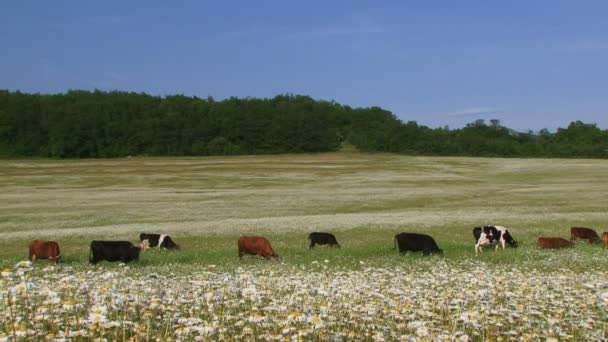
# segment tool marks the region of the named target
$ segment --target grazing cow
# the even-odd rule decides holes
[[[573,247],[574,243],[565,239],[561,238],[543,237],[539,237],[538,240],[538,248],[541,249],[556,249]]]
[[[443,254],[443,252],[438,246],[432,237],[428,235],[423,234],[411,233],[404,233],[406,232],[395,235],[394,240],[395,245],[394,249],[398,246],[400,253],[404,253],[408,251],[415,252],[422,252],[423,255],[439,254]]]
[[[57,263],[61,257],[58,243],[56,241],[32,240],[29,244],[29,253],[28,258],[30,261],[34,261],[37,259],[47,259],[53,263]]]
[[[483,247],[491,245],[496,245],[495,250],[498,250],[499,246],[502,246],[502,249],[505,249],[507,244],[515,248],[517,247],[517,243],[512,237],[509,232],[507,228],[502,226],[486,226],[482,227],[474,227],[473,232],[476,242],[475,249],[475,253],[478,254],[478,252],[483,250]]]
[[[140,248],[135,246],[130,241],[99,241],[95,240],[91,242],[90,249],[90,256],[89,261],[92,265],[104,260],[110,262],[121,261],[127,263],[133,260],[139,260]]]
[[[179,246],[173,241],[169,235],[163,234],[155,234],[141,233],[140,238],[142,250],[145,250],[149,248],[155,248],[162,249],[160,248],[169,249],[173,249],[178,250]]]
[[[602,241],[598,235],[594,230],[590,228],[580,227],[571,227],[571,241],[576,242],[574,241],[581,240],[591,243],[602,243]]]
[[[334,247],[340,248],[340,246],[337,241],[334,235],[330,233],[320,232],[312,232],[314,233],[310,233],[308,238],[310,243],[309,248],[310,249],[311,249],[316,245],[314,244],[323,245],[328,245]]]
[[[241,257],[245,254],[257,255],[261,256],[265,258],[277,258],[279,257],[273,250],[268,240],[262,237],[254,236],[243,236],[239,238],[238,243],[239,257]]]

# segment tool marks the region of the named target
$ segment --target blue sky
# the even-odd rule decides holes
[[[499,119],[503,125],[520,130],[566,127],[571,121],[579,120],[608,129],[608,1],[328,1],[98,1],[24,1],[0,2],[0,88],[25,92],[60,93],[72,89],[125,90],[160,95],[180,94],[221,99],[229,97],[270,97],[286,93],[308,95],[316,99],[332,100],[355,107],[379,106],[391,111],[404,121],[412,120],[431,127],[447,126],[455,128],[478,119]]]

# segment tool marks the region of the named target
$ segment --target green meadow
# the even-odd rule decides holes
[[[442,157],[418,157],[383,154],[332,153],[328,154],[192,158],[138,158],[97,160],[0,160],[0,260],[7,265],[26,258],[28,241],[33,238],[59,241],[64,263],[87,263],[89,241],[96,239],[118,239],[136,242],[140,232],[168,233],[182,247],[179,253],[153,251],[142,254],[139,266],[152,266],[158,263],[212,264],[255,263],[257,258],[237,259],[236,240],[241,235],[261,235],[268,238],[283,262],[296,264],[331,258],[356,266],[360,260],[372,262],[406,262],[419,256],[396,257],[392,237],[401,231],[426,233],[434,237],[448,259],[474,258],[472,227],[482,225],[502,225],[508,227],[522,248],[494,255],[486,252],[481,258],[502,262],[506,258],[535,259],[536,239],[540,236],[569,237],[569,226],[593,227],[600,233],[608,230],[608,161],[584,159],[521,159]],[[310,253],[307,247],[307,234],[313,231],[333,232],[343,246],[341,251],[320,247]],[[598,247],[578,246],[577,253],[604,253]]]
[[[569,238],[570,226],[593,227],[600,233],[608,229],[608,161],[575,159],[501,159],[399,156],[384,154],[334,153],[328,154],[198,158],[140,158],[101,160],[5,160],[0,162],[0,341],[83,341],[98,340],[127,341],[606,341],[608,335],[608,251],[600,246],[581,243],[567,250],[539,250],[535,243],[539,236]],[[130,240],[136,244],[140,233],[168,233],[182,248],[178,251],[151,250],[141,253],[139,262],[88,264],[89,244],[94,239]],[[496,252],[488,250],[475,257],[472,227],[482,225],[506,225],[521,247]],[[393,235],[404,231],[430,234],[444,251],[444,256],[399,255],[393,248]],[[253,256],[237,257],[237,237],[251,234],[267,236],[281,259],[269,261]],[[28,241],[35,238],[59,241],[63,262],[51,267],[46,261],[26,262]],[[314,231],[334,232],[343,248],[318,247],[310,252],[306,235]]]

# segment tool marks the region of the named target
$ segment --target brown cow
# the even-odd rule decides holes
[[[565,239],[561,238],[545,237],[539,237],[538,240],[538,248],[541,249],[556,249],[573,247],[574,243]]]
[[[608,232],[604,232],[602,235],[603,245],[604,243],[604,248],[608,249]]]
[[[580,227],[572,227],[571,230],[571,241],[574,242],[577,240],[582,240],[591,243],[601,243],[602,241],[594,230],[590,228]]]
[[[246,254],[258,255],[267,258],[278,258],[278,256],[273,250],[268,240],[262,237],[254,236],[243,236],[238,239],[239,258]]]
[[[58,243],[54,241],[36,240],[32,240],[29,245],[29,255],[28,257],[30,261],[34,261],[37,259],[48,259],[50,262],[57,263],[61,257]]]

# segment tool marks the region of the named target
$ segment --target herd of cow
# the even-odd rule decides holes
[[[120,261],[126,263],[139,259],[140,252],[150,248],[179,250],[179,246],[166,234],[153,234],[141,233],[139,246],[135,246],[129,241],[105,241],[95,240],[91,242],[89,260],[92,265],[102,261]],[[591,243],[603,243],[604,247],[608,249],[608,232],[604,232],[601,239],[593,229],[581,227],[571,227],[571,240],[552,237],[538,237],[538,248],[543,249],[552,249],[572,247],[576,241],[585,241]],[[473,234],[476,242],[475,247],[475,253],[482,251],[484,247],[493,246],[497,249],[505,249],[507,245],[517,248],[517,243],[513,238],[507,228],[502,226],[485,226],[473,228]],[[394,249],[398,248],[400,253],[413,252],[420,252],[424,255],[439,254],[444,254],[431,236],[425,234],[409,233],[396,234],[394,238]],[[256,236],[243,236],[238,239],[238,254],[240,258],[246,254],[261,256],[265,258],[278,258],[267,238]],[[29,260],[46,259],[53,263],[58,262],[61,256],[59,246],[56,241],[32,240],[29,245]],[[332,247],[341,248],[334,234],[322,232],[313,232],[308,235],[309,249],[313,249],[315,245],[328,245]]]

